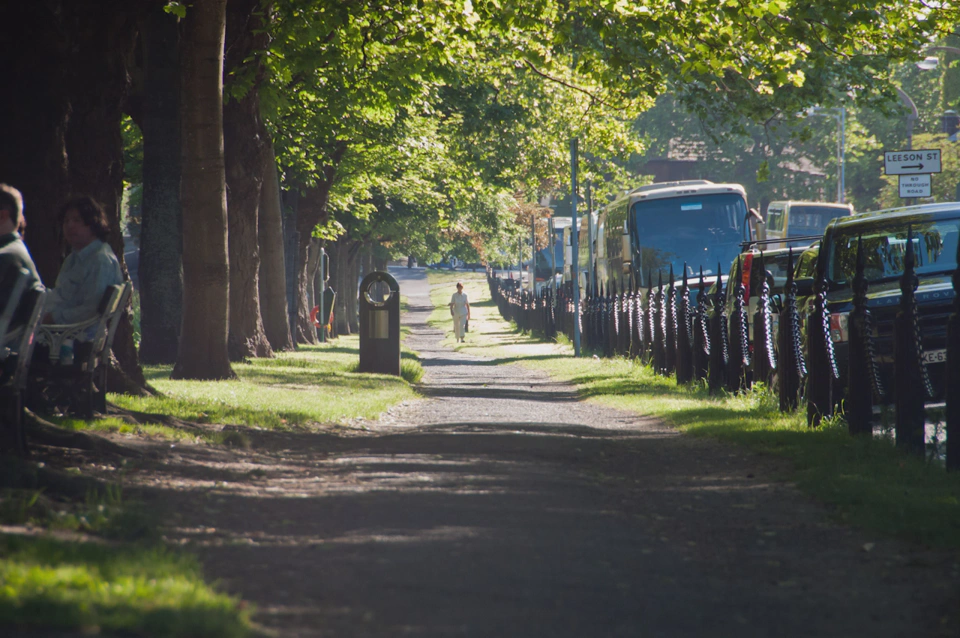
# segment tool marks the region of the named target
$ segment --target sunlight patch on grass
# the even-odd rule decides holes
[[[58,417],[48,417],[49,421],[63,428],[76,431],[81,430],[133,436],[142,436],[179,441],[223,443],[225,435],[219,431],[211,429],[183,429],[152,423],[132,424],[122,419],[113,417],[106,417],[98,419],[86,420]]]
[[[92,542],[70,543],[46,538],[5,535],[0,538],[0,626],[39,627],[81,631],[85,634],[102,632],[136,636],[175,637],[217,637],[230,638],[250,635],[249,613],[237,599],[218,592],[203,582],[197,562],[191,558],[159,548],[121,547]]]
[[[239,378],[226,381],[196,381],[170,380],[170,366],[153,366],[145,369],[147,380],[166,396],[160,397],[135,397],[124,395],[110,395],[110,400],[125,409],[169,415],[185,421],[279,428],[317,423],[340,422],[359,417],[375,419],[392,405],[417,396],[406,379],[387,375],[354,373],[359,355],[358,337],[350,335],[318,346],[301,346],[298,351],[279,353],[275,359],[254,359],[232,365]],[[406,359],[416,359],[407,352]]]

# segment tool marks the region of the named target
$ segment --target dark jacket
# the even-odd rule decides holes
[[[0,235],[0,309],[5,305],[12,292],[15,280],[10,266],[17,266],[26,269],[30,274],[26,289],[42,290],[43,287],[32,259],[26,246],[17,232]],[[21,304],[17,310],[11,325],[16,326],[26,322],[32,309]]]

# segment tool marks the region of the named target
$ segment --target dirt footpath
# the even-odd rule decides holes
[[[573,389],[521,368],[457,354],[438,346],[442,334],[426,326],[430,299],[423,272],[401,270],[397,275],[413,309],[403,319],[413,331],[408,344],[424,355],[426,399],[397,408],[380,421],[341,435],[255,433],[250,452],[189,445],[172,450],[165,464],[130,479],[154,486],[154,497],[177,512],[169,537],[199,553],[207,574],[258,607],[257,621],[283,637],[447,636],[534,637],[654,636],[677,637],[880,637],[957,636],[958,567],[956,557],[920,550],[832,524],[826,510],[777,480],[778,464],[711,441],[681,436],[659,422],[579,402]]]

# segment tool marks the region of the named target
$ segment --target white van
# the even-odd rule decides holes
[[[853,215],[853,205],[835,203],[800,201],[776,201],[770,203],[767,209],[765,228],[767,240],[797,237],[821,236],[830,222],[835,218]],[[788,242],[767,244],[771,248],[787,248]]]

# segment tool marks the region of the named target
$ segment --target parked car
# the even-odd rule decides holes
[[[827,309],[830,314],[831,335],[840,369],[840,391],[847,385],[848,320],[852,305],[852,281],[855,273],[858,238],[862,238],[868,285],[867,302],[874,319],[874,334],[882,382],[886,388],[893,388],[894,372],[894,323],[901,299],[900,280],[904,268],[908,231],[912,229],[918,281],[917,299],[924,357],[937,397],[943,397],[947,320],[954,298],[951,277],[956,267],[957,244],[960,237],[960,202],[897,208],[836,219],[826,229],[817,257],[817,265],[827,277]],[[797,279],[798,287],[805,295],[812,294],[814,276],[802,276]],[[808,275],[808,263],[804,255],[798,265],[797,275]],[[812,300],[804,299],[803,307],[811,308]]]
[[[853,215],[853,207],[847,204],[801,201],[775,201],[768,205],[764,232],[766,241],[796,237],[820,236],[832,220]],[[788,242],[771,243],[770,248],[787,248]]]

